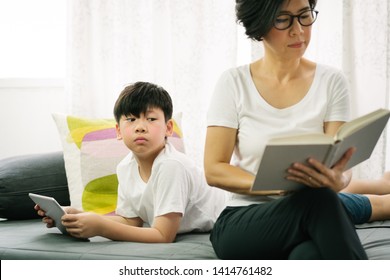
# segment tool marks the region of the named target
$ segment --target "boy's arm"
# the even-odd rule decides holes
[[[112,216],[102,216],[105,218],[109,220],[115,221],[119,223],[125,224],[131,226],[138,227],[142,227],[143,225],[143,221],[141,218],[137,217],[131,218],[126,218],[118,215],[114,215]]]
[[[91,213],[80,213],[82,214],[71,215],[73,214],[64,215],[62,220],[64,225],[72,236],[80,238],[87,238],[95,236],[102,236],[112,240],[151,243],[169,243],[174,241],[181,222],[182,214],[180,213],[169,213],[155,218],[154,223],[151,228],[140,227],[140,224],[132,225],[132,223],[142,222],[142,219],[127,219],[117,216],[102,216]]]
[[[169,213],[155,218],[153,225],[149,228],[135,227],[118,224],[119,225],[107,225],[103,231],[101,236],[114,240],[128,241],[148,243],[169,243],[173,242],[175,238],[181,222],[182,214],[180,213]]]

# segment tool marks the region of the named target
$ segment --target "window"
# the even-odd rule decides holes
[[[0,79],[5,79],[36,78],[40,79],[55,78],[65,78],[65,58],[66,54],[65,50],[66,40],[66,0],[0,0],[0,33],[2,37],[0,47]]]

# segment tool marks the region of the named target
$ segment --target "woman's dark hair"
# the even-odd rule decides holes
[[[281,6],[284,2],[290,0],[236,0],[236,12],[237,22],[241,23],[244,27],[246,31],[245,34],[253,40],[257,41],[261,41],[263,37],[268,33],[273,26],[275,19],[279,12]],[[316,7],[317,0],[308,0],[309,5],[312,10]]]
[[[148,109],[155,108],[159,108],[164,112],[165,122],[172,118],[173,108],[172,102],[171,98],[169,94],[166,90],[159,86],[151,83],[145,82],[137,82],[125,87],[120,94],[114,106],[114,114],[116,121],[118,124],[122,116],[127,116],[132,115],[136,117],[140,117],[141,113],[146,113]]]

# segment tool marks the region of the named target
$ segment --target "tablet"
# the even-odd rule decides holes
[[[52,197],[45,196],[31,193],[29,193],[29,197],[37,204],[41,207],[40,208],[46,212],[46,215],[54,220],[54,224],[63,234],[67,234],[66,228],[62,225],[61,221],[61,217],[66,213],[56,200]]]

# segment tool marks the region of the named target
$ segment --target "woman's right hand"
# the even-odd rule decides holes
[[[345,188],[349,183],[352,175],[351,170],[344,171],[356,148],[349,148],[337,163],[333,166],[329,168],[319,161],[312,158],[308,159],[308,164],[294,163],[291,168],[288,169],[288,174],[287,179],[312,187],[316,188],[327,187],[337,192],[338,192]]]

